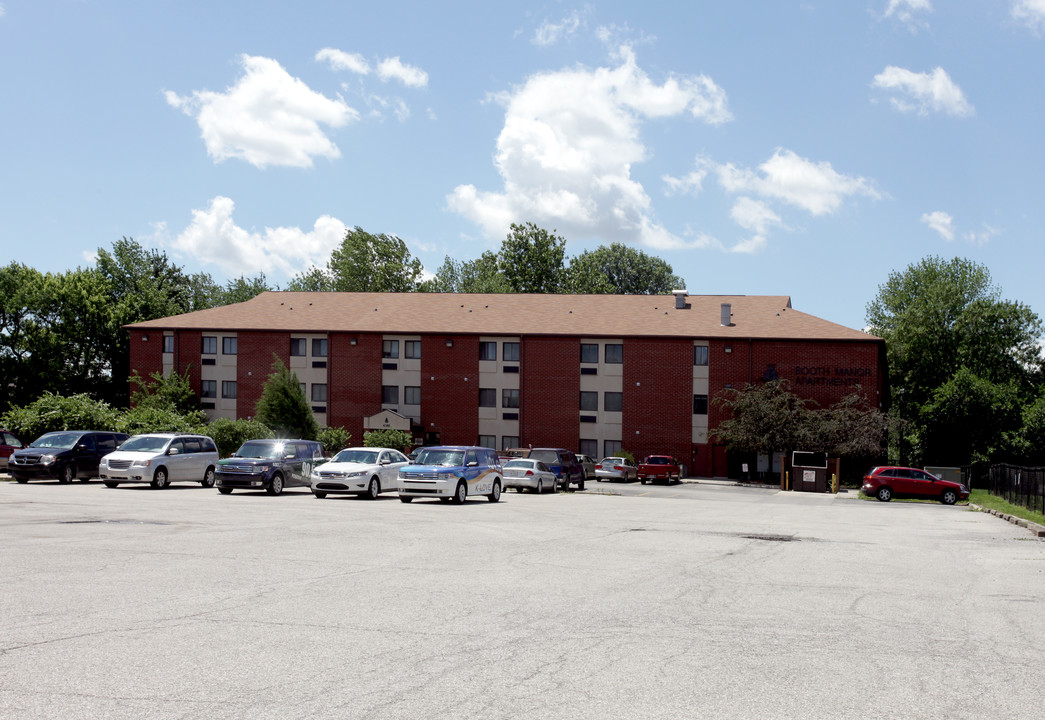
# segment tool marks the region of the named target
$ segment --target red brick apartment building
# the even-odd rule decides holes
[[[564,447],[596,457],[611,455],[622,448],[637,456],[664,452],[682,458],[693,476],[725,476],[728,465],[724,448],[709,441],[709,434],[724,417],[711,399],[725,389],[777,378],[788,379],[796,392],[827,406],[858,388],[876,406],[882,405],[885,373],[884,340],[792,309],[787,296],[690,296],[679,290],[673,296],[266,292],[247,302],[129,325],[132,372],[186,372],[210,417],[251,418],[275,356],[297,372],[320,425],[343,426],[360,442],[369,418],[389,409],[409,419],[415,435],[429,443]]]

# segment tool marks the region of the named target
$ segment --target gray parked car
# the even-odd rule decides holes
[[[132,436],[115,451],[102,458],[99,467],[99,476],[107,487],[114,488],[123,483],[149,483],[155,488],[163,488],[174,482],[188,482],[199,483],[204,487],[213,487],[215,482],[215,470],[219,457],[214,441],[209,436],[188,434],[166,433],[152,433]]]
[[[625,458],[619,457],[606,457],[596,464],[595,472],[597,481],[601,482],[604,480],[623,480],[625,481],[638,479],[638,471],[637,466],[630,464]]]

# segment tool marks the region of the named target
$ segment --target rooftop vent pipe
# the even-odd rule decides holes
[[[675,297],[675,309],[686,309],[690,307],[686,302],[688,291],[685,289],[677,289],[672,291]]]
[[[721,325],[727,327],[732,325],[731,318],[732,315],[730,303],[721,303],[721,319],[720,321]]]

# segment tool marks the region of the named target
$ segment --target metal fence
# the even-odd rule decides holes
[[[971,480],[972,486],[981,489],[986,489],[992,494],[1002,498],[1011,503],[1045,514],[1045,467],[1025,467],[1013,465],[1000,464],[991,466],[987,472],[973,472]]]

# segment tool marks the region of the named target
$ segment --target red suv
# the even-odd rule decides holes
[[[920,469],[904,467],[874,467],[863,479],[862,492],[875,497],[880,501],[887,502],[894,497],[903,497],[937,499],[946,504],[953,504],[959,500],[966,500],[969,496],[969,490],[962,484],[944,480]]]
[[[16,450],[23,448],[24,444],[10,432],[6,430],[0,430],[0,468],[5,469],[8,467],[10,455]]]

